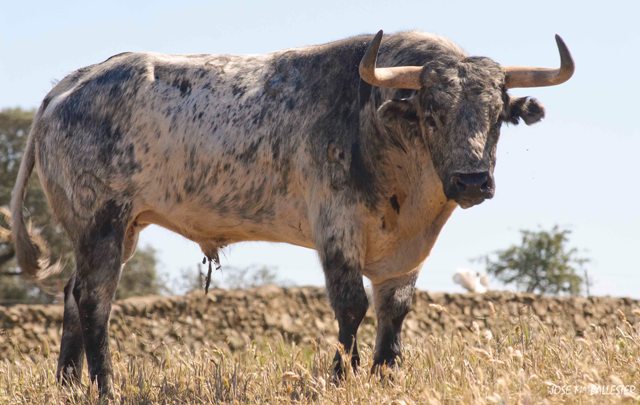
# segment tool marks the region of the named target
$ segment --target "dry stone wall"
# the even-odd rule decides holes
[[[337,326],[324,289],[312,287],[286,288],[266,286],[247,290],[211,290],[207,296],[200,292],[185,296],[132,298],[114,303],[110,327],[112,347],[130,355],[153,354],[161,350],[169,350],[173,344],[182,344],[196,350],[206,342],[237,350],[241,349],[251,342],[274,338],[301,343],[321,342],[334,344],[337,331]],[[413,308],[405,322],[403,332],[406,341],[424,338],[430,334],[477,333],[479,329],[498,330],[505,327],[527,328],[533,331],[540,328],[559,328],[581,336],[599,328],[614,328],[624,321],[640,327],[640,301],[626,298],[594,297],[559,298],[501,292],[492,292],[485,294],[452,294],[417,291]],[[61,306],[17,305],[10,307],[0,307],[0,355],[6,358],[23,355],[36,355],[42,352],[57,353],[60,340],[63,310]],[[371,308],[358,335],[372,344],[375,331],[375,316]]]

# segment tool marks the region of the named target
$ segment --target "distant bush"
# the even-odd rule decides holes
[[[560,295],[580,295],[588,285],[588,281],[580,275],[585,274],[584,267],[590,260],[579,256],[579,250],[568,246],[571,231],[555,226],[550,230],[531,231],[521,230],[521,242],[504,250],[497,251],[478,259],[485,263],[487,273],[507,285],[515,285],[518,290],[534,293]]]
[[[276,284],[282,286],[290,285],[291,283],[278,277],[276,269],[266,266],[251,266],[242,268],[234,266],[224,265],[217,270],[213,269],[210,288],[216,288],[239,289],[252,288],[270,284]],[[206,265],[198,264],[197,270],[190,268],[183,269],[178,279],[174,281],[173,293],[181,294],[204,289],[207,270]]]

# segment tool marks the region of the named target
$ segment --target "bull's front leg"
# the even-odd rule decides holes
[[[377,319],[377,334],[372,372],[378,372],[383,365],[394,366],[401,357],[401,330],[404,319],[411,307],[418,272],[414,271],[406,275],[373,285],[373,293]]]
[[[350,362],[354,372],[359,364],[359,357],[356,337],[359,326],[365,315],[368,308],[368,302],[363,283],[361,268],[361,259],[362,247],[353,237],[354,229],[342,229],[329,226],[322,230],[326,235],[318,249],[320,254],[324,270],[328,295],[339,326],[339,334],[338,339],[344,352],[350,354]],[[334,356],[334,372],[336,377],[340,378],[344,377],[344,361],[339,349]]]

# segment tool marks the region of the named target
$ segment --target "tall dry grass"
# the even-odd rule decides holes
[[[370,375],[371,346],[361,345],[362,366],[358,374],[348,373],[345,382],[335,385],[330,372],[334,347],[322,342],[301,346],[281,341],[256,341],[246,349],[232,353],[211,345],[195,353],[183,346],[167,346],[157,342],[154,352],[134,357],[122,355],[113,341],[115,402],[129,404],[152,403],[324,403],[339,404],[362,403],[370,404],[507,403],[607,403],[640,401],[640,333],[620,314],[620,325],[611,331],[592,325],[583,337],[576,337],[574,332],[548,328],[539,324],[534,316],[523,316],[519,323],[494,330],[485,329],[479,324],[473,324],[471,333],[443,335],[430,334],[419,341],[405,342],[403,365],[382,378]],[[55,381],[56,355],[47,346],[39,353],[26,355],[16,348],[11,356],[0,361],[0,403],[57,404],[93,403],[97,401],[96,387],[88,384],[86,376],[81,386],[61,387]]]

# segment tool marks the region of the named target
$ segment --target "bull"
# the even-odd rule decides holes
[[[112,369],[108,338],[110,309],[122,267],[134,252],[139,232],[150,224],[160,225],[198,243],[207,257],[215,257],[222,246],[242,241],[284,242],[317,250],[324,270],[328,295],[339,326],[339,341],[342,347],[335,355],[335,374],[341,376],[347,360],[355,370],[359,363],[356,333],[369,305],[362,276],[371,280],[377,321],[373,367],[394,366],[401,358],[401,327],[410,306],[416,279],[442,228],[456,207],[469,208],[493,197],[496,148],[502,123],[536,123],[544,117],[544,108],[536,99],[509,97],[509,88],[559,85],[570,78],[575,68],[570,53],[560,37],[556,36],[561,62],[560,68],[503,67],[489,58],[469,56],[445,37],[408,31],[382,38],[382,30],[375,37],[359,36],[322,45],[253,56],[171,55],[126,52],[69,74],[49,92],[36,113],[12,196],[13,237],[18,264],[26,275],[36,278],[52,270],[46,246],[26,229],[22,208],[27,181],[35,166],[55,219],[62,224],[74,246],[77,268],[65,288],[63,332],[57,374],[62,382],[79,381],[85,353],[92,382],[96,380],[102,395],[111,392]]]

